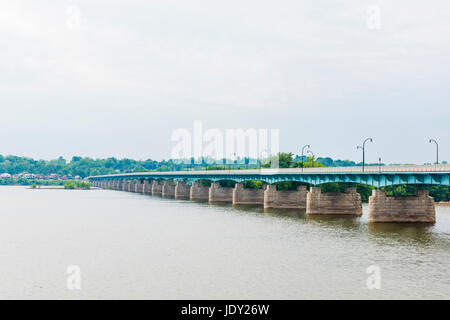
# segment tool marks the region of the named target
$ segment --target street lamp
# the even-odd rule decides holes
[[[430,143],[434,142],[436,146],[436,164],[439,164],[439,149],[438,142],[436,140],[432,139],[430,139],[429,142]]]
[[[381,174],[381,157],[379,157],[379,174]]]
[[[365,162],[365,146],[366,142],[371,141],[369,142],[373,142],[373,139],[372,138],[368,138],[366,139],[365,139],[362,146],[357,146],[357,149],[362,149],[363,155],[362,171],[364,172]]]
[[[301,159],[302,165],[302,171],[303,173],[304,162],[304,158],[303,160],[304,156],[304,149],[306,148],[310,149],[310,145],[306,145],[302,147],[302,155]]]
[[[307,150],[307,154],[308,152],[311,156],[312,162],[312,166],[314,169],[314,162],[315,164],[314,159],[314,155],[312,151],[311,150]]]

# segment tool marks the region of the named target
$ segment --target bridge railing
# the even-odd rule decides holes
[[[261,175],[284,174],[308,174],[315,173],[319,174],[334,173],[362,173],[362,166],[352,167],[332,167],[310,168],[285,168],[275,169],[269,168],[242,170],[213,170],[191,171],[179,171],[157,172],[144,172],[108,175],[91,177],[89,178],[106,178],[119,177],[148,176],[163,176],[174,175],[178,176],[201,175],[219,175],[223,176],[228,175]],[[450,172],[450,165],[399,165],[397,166],[367,166],[363,169],[365,173],[394,172],[413,172]]]

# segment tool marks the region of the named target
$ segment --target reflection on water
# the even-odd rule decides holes
[[[419,236],[419,237],[423,235],[432,233],[433,224],[427,223],[369,223],[368,226],[369,234],[376,235],[384,236],[397,235],[411,236],[411,235],[415,236]]]
[[[396,224],[382,223],[370,223],[368,226],[369,236],[374,241],[386,241],[386,239],[391,242],[395,239],[398,242],[411,245],[430,245],[434,244],[438,245],[440,244],[444,246],[445,242],[444,238],[433,232],[433,224],[421,223],[414,224],[410,223],[400,223]]]
[[[266,216],[269,216],[281,218],[299,219],[303,220],[306,216],[306,212],[305,210],[285,209],[267,208],[262,210]]]
[[[367,205],[363,206],[364,216],[307,216],[304,211],[290,210],[265,210],[260,206],[217,204],[172,199],[108,190],[75,191],[63,190],[33,190],[20,187],[0,187],[0,298],[80,298],[219,299],[307,299],[444,298],[450,298],[449,266],[450,262],[450,207],[436,207],[436,225],[408,224],[367,224]],[[83,290],[73,291],[66,288],[66,270],[68,265],[79,265],[83,276]],[[367,290],[367,268],[375,264],[381,268],[382,286],[381,290]]]

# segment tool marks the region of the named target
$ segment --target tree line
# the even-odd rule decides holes
[[[243,159],[231,160],[224,159],[220,160],[215,160],[207,158],[201,159],[175,160],[173,159],[158,161],[150,159],[144,160],[137,160],[125,158],[119,159],[112,157],[104,159],[95,159],[87,157],[74,156],[71,160],[67,160],[62,157],[51,160],[36,160],[32,158],[15,156],[12,155],[4,156],[0,154],[0,174],[7,173],[12,175],[24,173],[46,175],[54,174],[61,175],[79,176],[83,178],[90,176],[120,173],[140,172],[151,171],[172,171],[195,170],[208,170],[249,169],[270,166],[272,159],[266,159],[260,160],[247,158]],[[294,167],[293,163],[299,166],[300,160],[294,161],[292,154],[280,153],[280,167]],[[319,166],[324,166],[320,163],[310,157],[304,157],[304,167]]]
[[[104,159],[97,159],[75,156],[69,161],[62,157],[52,160],[36,160],[28,157],[8,156],[0,155],[0,174],[5,173],[12,174],[27,173],[45,175],[55,174],[59,175],[78,176],[82,178],[90,176],[120,173],[155,171],[211,170],[233,170],[257,168],[261,167],[265,168],[270,167],[275,159],[271,157],[263,160],[239,159],[230,164],[224,159],[215,162],[210,159],[201,159],[185,161],[172,159],[159,161],[149,159],[145,160],[119,159],[112,157]],[[357,166],[361,164],[348,160],[334,160],[330,158],[323,158],[305,157],[295,156],[291,153],[279,153],[278,162],[280,168],[288,168],[338,166]],[[388,195],[407,195],[412,194],[417,190],[429,190],[430,194],[437,201],[450,201],[450,188],[446,186],[435,186],[400,185],[384,187]],[[343,192],[348,185],[341,183],[329,183],[321,186],[323,192]],[[374,187],[359,184],[355,185],[363,201],[367,201]],[[295,190],[300,183],[288,181],[275,184],[279,190]],[[9,178],[0,179],[0,184],[29,184],[31,180],[22,178],[15,179]],[[261,188],[263,184],[261,181],[247,181],[244,186],[250,188]],[[48,184],[63,184],[55,181]],[[370,166],[379,164],[366,164]]]

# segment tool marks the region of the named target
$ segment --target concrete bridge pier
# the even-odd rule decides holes
[[[417,190],[414,196],[387,196],[385,190],[373,190],[370,198],[369,196],[369,215],[368,222],[383,222],[406,223],[414,222],[417,223],[436,223],[435,210],[435,205],[433,197],[429,196],[429,192],[426,190]]]
[[[129,181],[125,180],[124,182],[123,180],[122,187],[122,191],[128,191]]]
[[[212,183],[210,188],[209,189],[209,202],[212,203],[232,203],[233,201],[233,192],[234,188],[228,187],[221,187],[219,183],[215,182],[216,183]]]
[[[173,182],[174,181],[166,180],[165,180],[162,187],[162,196],[165,197],[174,197],[175,193],[175,186]]]
[[[143,193],[146,194],[150,194],[152,193],[151,188],[152,190],[149,180],[144,180],[143,187]]]
[[[205,200],[205,201],[209,200],[209,188],[211,188],[207,186],[203,186],[201,182],[197,181],[195,183],[194,181],[190,189],[190,200],[199,201]]]
[[[357,193],[355,188],[347,188],[345,193],[338,193],[332,192],[326,193],[322,193],[320,188],[316,187],[311,187],[307,195],[306,214],[313,215],[354,215],[358,216],[362,215],[362,209],[361,196]]]
[[[121,191],[123,187],[123,185],[122,187],[123,181],[121,180],[117,180],[115,190]]]
[[[243,184],[237,183],[233,189],[232,198],[232,205],[264,205],[264,193],[267,185],[263,185],[261,189],[257,189],[243,188]]]
[[[189,200],[190,198],[190,192],[191,186],[190,186],[185,182],[187,181],[178,181],[175,187],[174,193],[175,197],[175,199],[180,199]]]
[[[268,185],[264,193],[264,209],[294,209],[305,210],[306,208],[307,193],[306,186],[298,186],[296,190],[277,190],[276,185]]]
[[[143,184],[140,180],[136,180],[135,184],[135,188],[134,192],[139,193],[143,193]]]
[[[152,183],[152,195],[157,195],[161,196],[162,194],[162,187],[163,185],[159,183],[161,181],[157,180],[153,180]]]
[[[127,192],[128,191],[131,192],[135,192],[135,182],[136,181],[133,180],[129,181],[128,188]]]

